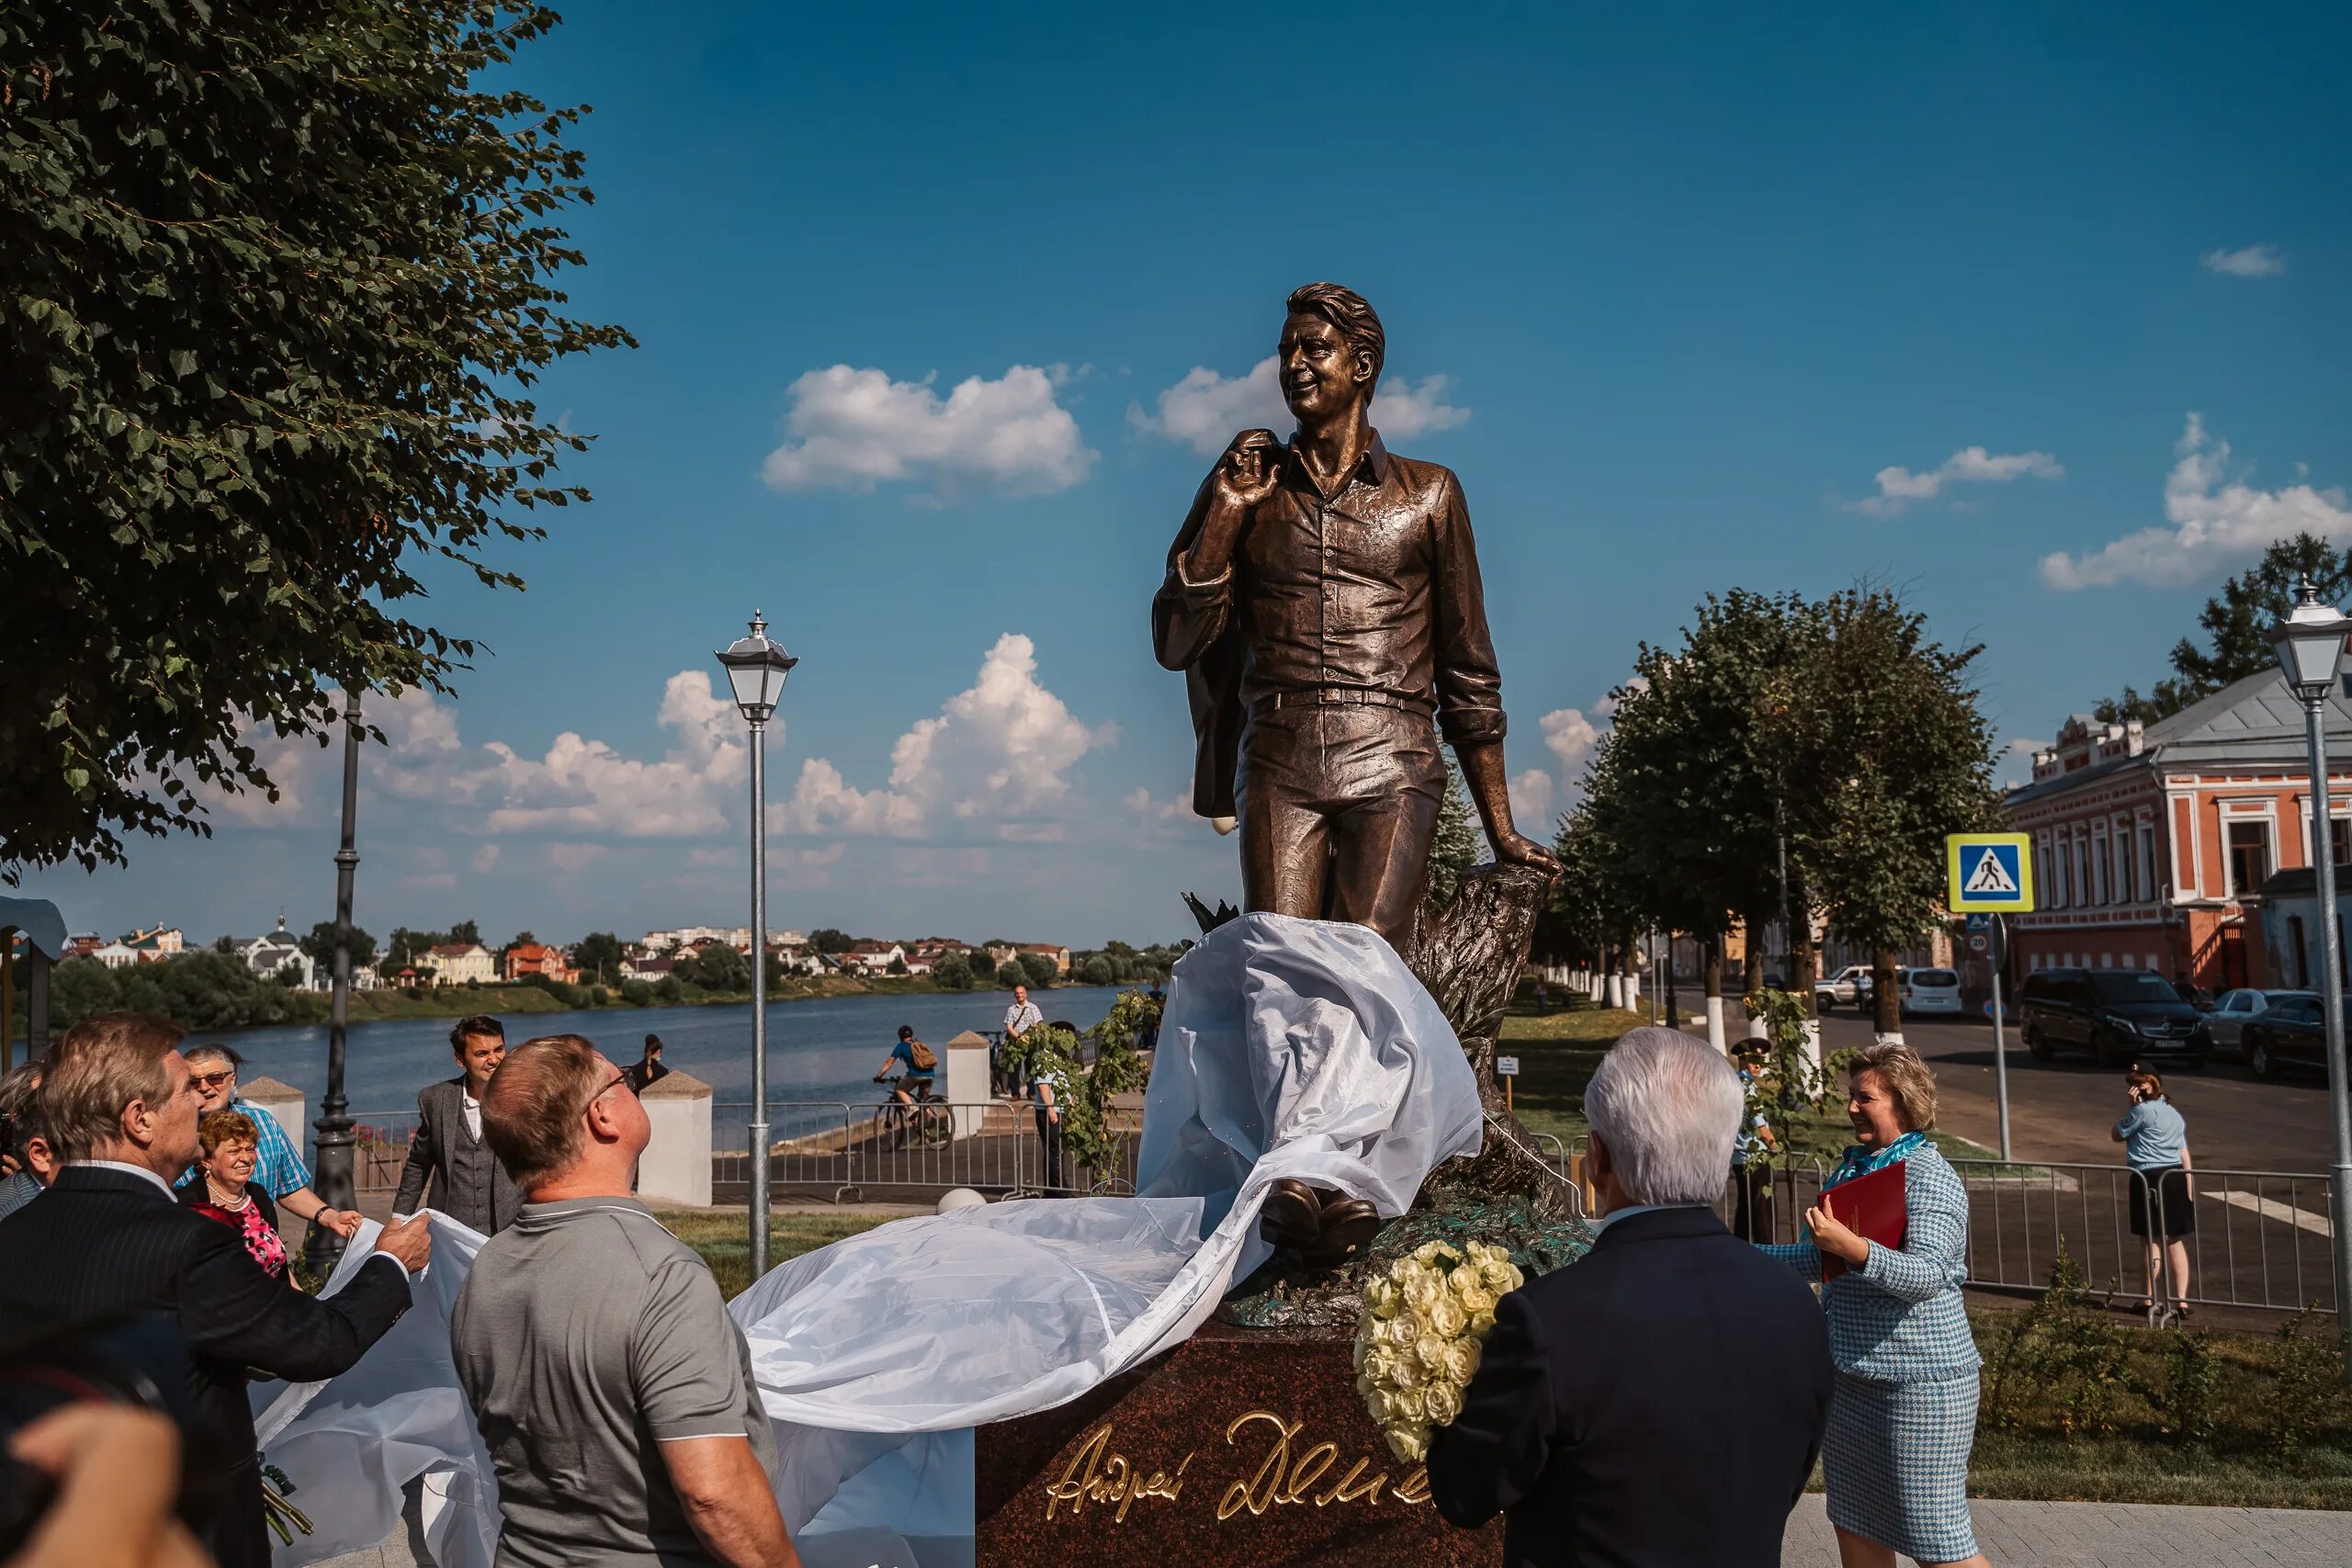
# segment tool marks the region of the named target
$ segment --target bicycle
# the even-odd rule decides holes
[[[894,1150],[905,1146],[910,1128],[922,1146],[933,1148],[943,1147],[954,1140],[953,1111],[943,1102],[933,1099],[932,1081],[924,1077],[913,1080],[910,1100],[901,1101],[895,1093],[877,1107],[873,1119],[873,1141],[879,1147],[888,1136],[888,1146]],[[873,1080],[877,1083],[899,1083],[901,1079],[877,1074]]]

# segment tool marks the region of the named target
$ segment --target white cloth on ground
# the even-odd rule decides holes
[[[941,1547],[907,1562],[971,1561],[973,1427],[1058,1405],[1188,1337],[1227,1291],[1271,1256],[1255,1223],[1268,1184],[1289,1177],[1372,1201],[1385,1217],[1403,1213],[1437,1162],[1480,1147],[1481,1117],[1474,1075],[1442,1011],[1385,941],[1363,926],[1251,913],[1216,929],[1177,964],[1148,1092],[1135,1197],[1024,1201],[897,1221],[778,1266],[733,1303],[779,1443],[779,1502],[810,1563],[865,1551],[876,1527]],[[398,1522],[400,1487],[418,1473],[439,1476],[453,1496],[428,1536],[441,1568],[489,1568],[481,1543],[495,1540],[494,1487],[447,1353],[447,1313],[481,1238],[436,1214],[434,1289],[354,1371],[316,1389],[288,1391],[264,1448],[303,1487],[309,1507],[335,1506],[334,1540],[372,1545]],[[311,1537],[277,1554],[281,1568],[296,1568],[348,1548]],[[374,1364],[405,1330],[432,1337],[433,1358],[394,1348],[397,1371]],[[453,1432],[446,1395],[465,1417]]]

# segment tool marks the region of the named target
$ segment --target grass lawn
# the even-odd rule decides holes
[[[1977,1342],[1985,1357],[1985,1398],[1971,1466],[1971,1495],[1988,1497],[2352,1510],[2352,1395],[2342,1386],[2325,1322],[2305,1327],[2302,1343],[2290,1345],[2277,1334],[2199,1336],[2210,1357],[2211,1432],[2200,1448],[2183,1443],[2182,1334],[2088,1321],[2088,1336],[2046,1319],[2006,1375],[2007,1390],[1995,1408],[1994,1391],[2007,1336],[2028,1320],[2025,1313],[1972,1312]]]
[[[747,1213],[740,1212],[666,1211],[658,1215],[665,1226],[706,1259],[727,1300],[740,1294],[751,1282]],[[772,1215],[770,1233],[771,1266],[873,1228],[896,1215],[851,1211],[843,1213],[785,1213]]]

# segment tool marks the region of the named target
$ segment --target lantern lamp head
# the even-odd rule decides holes
[[[2298,584],[2298,602],[2289,617],[2267,633],[2288,684],[2307,701],[2324,698],[2335,687],[2348,634],[2352,634],[2352,622],[2321,601],[2316,588],[2307,578]]]
[[[798,660],[767,637],[764,616],[755,610],[749,634],[716,654],[727,672],[736,703],[748,723],[760,726],[771,717],[778,703],[788,673]]]

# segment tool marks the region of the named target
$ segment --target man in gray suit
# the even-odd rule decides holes
[[[460,1020],[450,1033],[453,1051],[462,1070],[459,1077],[425,1087],[418,1097],[419,1124],[413,1138],[394,1205],[394,1213],[412,1213],[424,1198],[428,1176],[434,1187],[430,1206],[488,1236],[511,1224],[524,1202],[522,1194],[483,1138],[481,1102],[491,1077],[506,1056],[503,1025],[493,1016],[473,1015]]]

